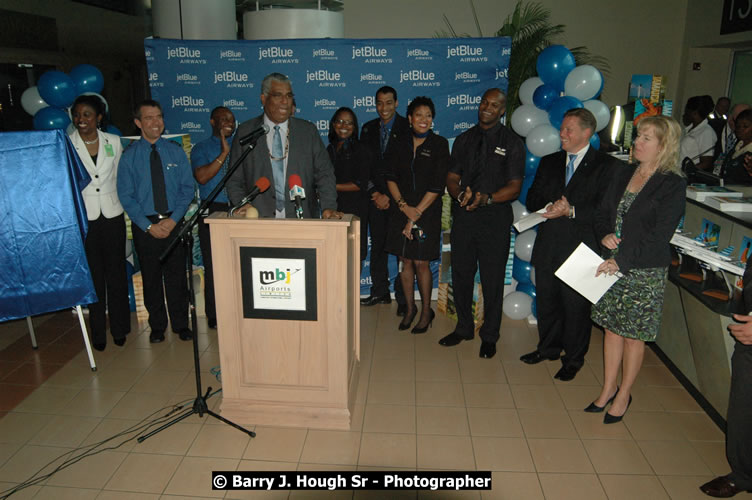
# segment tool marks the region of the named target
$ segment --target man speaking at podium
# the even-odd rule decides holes
[[[322,218],[342,218],[342,213],[336,211],[337,199],[334,169],[315,125],[307,121],[291,117],[291,104],[294,97],[290,81],[287,76],[279,73],[272,73],[263,78],[261,100],[264,111],[262,115],[247,121],[240,125],[233,141],[230,156],[230,165],[234,164],[244,151],[243,139],[260,133],[256,147],[244,160],[241,166],[227,182],[226,189],[231,205],[237,204],[250,192],[259,178],[266,177],[271,180],[271,188],[258,195],[251,203],[258,211],[260,217],[296,218],[295,204],[288,194],[288,178],[295,176],[301,180],[302,215],[306,218],[319,218],[319,204]],[[243,215],[247,207],[243,207],[235,213]],[[264,126],[268,127],[268,133],[264,134]]]

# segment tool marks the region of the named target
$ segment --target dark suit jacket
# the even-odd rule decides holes
[[[363,125],[360,137],[360,141],[368,146],[374,156],[377,160],[374,167],[371,171],[371,181],[373,185],[371,192],[375,191],[389,195],[385,180],[385,174],[391,170],[391,166],[387,165],[384,159],[390,156],[399,142],[410,136],[410,128],[408,120],[399,114],[395,114],[395,120],[391,129],[391,133],[383,159],[381,158],[380,147],[380,117],[372,120]]]
[[[336,183],[332,164],[316,127],[310,122],[295,118],[289,118],[289,148],[285,184],[287,193],[288,180],[291,175],[298,174],[301,178],[306,197],[303,201],[303,215],[307,218],[319,217],[318,203],[322,209],[337,209]],[[271,184],[269,189],[255,198],[252,204],[259,212],[260,217],[275,217],[276,198],[272,168],[266,137],[261,137],[257,143],[256,147],[247,157],[226,184],[227,193],[231,204],[236,204],[251,190],[258,179],[263,176],[267,177]],[[263,125],[263,115],[244,122],[240,125],[233,141],[230,157],[231,166],[240,157],[244,149],[237,143],[240,138]],[[286,195],[286,218],[295,218],[295,205]]]
[[[668,267],[671,261],[670,240],[685,210],[686,190],[687,183],[685,178],[673,173],[666,174],[656,173],[652,177],[640,191],[623,220],[619,249],[615,259],[622,273],[634,268]],[[596,236],[600,242],[604,236],[614,232],[617,207],[636,167],[630,164],[613,170],[614,174],[605,193],[595,221]]]
[[[609,172],[623,162],[590,147],[580,163],[568,185],[565,185],[567,154],[564,150],[543,157],[540,161],[534,181],[527,195],[526,204],[529,211],[534,212],[542,208],[549,202],[554,202],[564,196],[575,209],[575,218],[561,217],[549,220],[539,225],[532,256],[533,265],[545,265],[559,267],[581,242],[599,253],[599,246],[593,226],[596,212],[608,182]]]

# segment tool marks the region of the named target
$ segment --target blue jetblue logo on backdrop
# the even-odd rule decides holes
[[[465,131],[468,130],[474,126],[474,124],[467,122],[462,122],[458,123],[454,123],[453,130],[456,132],[460,132],[460,133]]]
[[[386,48],[377,48],[373,46],[366,46],[362,47],[352,47],[352,59],[360,58],[364,58],[364,63],[391,63],[393,62],[392,58],[388,57],[388,52]]]
[[[235,72],[231,70],[220,72],[214,71],[213,84],[221,83],[225,83],[227,88],[253,88],[253,83],[249,82],[249,78],[248,74]]]
[[[147,61],[152,62],[154,61],[154,57],[150,48],[145,48],[145,57]]]
[[[200,84],[200,82],[197,75],[192,74],[188,73],[184,73],[176,75],[176,82],[180,82],[189,85],[195,85]]]
[[[191,121],[187,122],[181,122],[180,127],[181,130],[187,130],[190,132],[203,132],[203,128],[201,124],[194,122]]]
[[[312,55],[314,58],[318,58],[324,60],[339,60],[334,50],[323,48],[320,49],[314,49]]]
[[[245,61],[241,51],[229,50],[220,51],[220,59],[226,59],[229,61]]]
[[[480,80],[477,73],[468,72],[467,70],[463,72],[456,72],[454,80],[456,81],[461,80],[463,83],[480,82]]]
[[[483,47],[474,46],[467,44],[462,45],[450,46],[447,47],[447,59],[456,57],[460,57],[460,62],[488,62],[488,57],[483,55]]]
[[[306,84],[313,82],[318,82],[318,87],[346,87],[346,83],[342,81],[341,73],[335,72],[330,72],[325,69],[319,69],[321,70],[306,71]]]
[[[406,71],[400,71],[400,83],[411,82],[412,87],[437,87],[441,85],[439,81],[435,81],[435,73],[431,72],[428,72],[418,69]]]
[[[320,133],[320,135],[324,136],[328,135],[329,129],[330,121],[325,119],[320,119],[315,122],[315,124]]]
[[[476,108],[480,104],[481,96],[472,96],[468,94],[459,94],[452,96],[447,96],[447,102],[446,107],[455,106],[459,106],[459,111],[470,110]]]
[[[336,100],[329,99],[325,98],[321,98],[323,99],[318,99],[314,101],[314,108],[331,109],[337,109],[337,105]]]
[[[504,68],[503,70],[496,69],[495,72],[495,80],[504,79],[508,79],[508,68]]]
[[[367,84],[375,84],[384,85],[385,81],[382,74],[370,73],[361,73],[360,78],[360,82],[364,82]]]
[[[228,99],[224,100],[222,105],[232,110],[248,110],[247,106],[245,105],[245,101],[237,99]]]
[[[284,48],[277,46],[273,46],[271,47],[259,48],[258,60],[271,59],[271,63],[275,64],[282,63],[300,63],[299,59],[295,58],[293,49],[289,48]]]
[[[159,76],[157,72],[150,72],[148,76],[149,85],[153,88],[158,87],[164,87],[164,82],[159,81]]]
[[[182,107],[183,111],[190,112],[207,112],[210,110],[205,105],[205,100],[202,98],[198,98],[191,96],[184,96],[186,95],[178,97],[171,97],[172,104],[171,106],[173,109],[177,107]]]
[[[173,48],[167,47],[167,59],[180,59],[179,64],[207,64],[206,59],[201,58],[201,51],[198,49],[193,49],[183,46]]]
[[[407,58],[413,58],[416,60],[433,60],[433,58],[428,50],[418,49],[407,49]]]
[[[375,112],[375,96],[353,97],[353,110],[361,108],[366,108],[365,111],[368,112]]]

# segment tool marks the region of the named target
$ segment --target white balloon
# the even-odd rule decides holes
[[[610,110],[606,104],[599,100],[588,100],[583,103],[584,107],[590,111],[595,116],[597,125],[596,132],[599,132],[607,126],[610,120]]]
[[[531,266],[530,277],[530,279],[533,285],[536,286],[535,270],[535,266]]]
[[[518,200],[514,200],[511,205],[513,212],[513,222],[515,223],[519,221],[523,217],[529,214],[525,205]]]
[[[530,262],[535,241],[537,234],[534,229],[529,229],[517,235],[515,242],[515,247],[514,251],[516,256],[520,259],[526,262]]]
[[[574,97],[582,101],[594,98],[602,88],[603,78],[599,70],[593,66],[589,65],[582,65],[574,68],[566,77],[564,89],[565,95]]]
[[[547,112],[538,108],[532,104],[524,104],[516,109],[512,115],[511,121],[511,125],[514,131],[524,137],[534,128],[541,124],[548,123],[548,116]]]
[[[519,98],[523,105],[533,105],[533,95],[535,91],[544,82],[538,77],[533,77],[524,81],[520,86],[518,92]]]
[[[21,104],[24,110],[29,114],[33,116],[41,109],[49,106],[39,94],[37,86],[33,86],[26,89],[21,96]]]
[[[559,135],[559,131],[547,122],[534,127],[527,135],[526,140],[526,145],[529,151],[535,156],[542,157],[560,150],[561,142]]]
[[[519,320],[527,318],[532,312],[532,304],[533,298],[523,292],[515,291],[504,297],[503,304],[503,311],[510,319]]]

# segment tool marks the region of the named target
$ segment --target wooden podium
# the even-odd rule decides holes
[[[223,395],[221,414],[241,425],[267,425],[349,430],[358,384],[360,352],[359,284],[360,270],[360,220],[348,214],[342,220],[252,219],[228,218],[226,214],[214,214],[206,220],[210,224]]]

